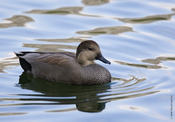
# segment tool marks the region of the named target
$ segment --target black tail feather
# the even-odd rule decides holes
[[[24,59],[19,57],[20,64],[24,71],[26,72],[30,71],[31,72],[32,71],[32,67],[30,63],[29,63]]]
[[[18,53],[14,52],[17,57],[23,56],[28,53],[32,53],[30,52],[20,52]]]
[[[30,63],[28,62],[23,58],[20,56],[23,56],[27,53],[29,52],[20,52],[18,53],[14,52],[15,54],[19,59],[20,64],[24,71],[25,72],[31,71],[30,72],[32,71],[32,67]]]

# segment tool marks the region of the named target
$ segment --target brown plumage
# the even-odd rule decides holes
[[[103,57],[101,53],[100,49],[97,43],[91,40],[88,40],[81,43],[80,44],[77,48],[76,54],[69,52],[24,52],[16,53],[17,57],[19,57],[20,64],[24,71],[33,74],[33,76],[51,81],[61,82],[65,83],[76,84],[99,84],[109,82],[111,81],[111,76],[108,70],[103,67],[102,66],[95,63],[94,60],[100,60],[105,63],[110,64],[110,62]]]

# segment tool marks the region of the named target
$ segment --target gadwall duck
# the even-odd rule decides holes
[[[20,64],[24,71],[25,72],[30,73],[35,77],[52,81],[67,83],[72,84],[99,84],[106,83],[111,81],[111,75],[109,71],[105,68],[100,65],[95,63],[94,60],[99,60],[105,63],[110,64],[110,62],[102,56],[100,49],[97,43],[91,40],[87,40],[80,43],[80,44],[77,48],[76,54],[69,52],[23,52],[15,53],[18,58],[19,58]]]

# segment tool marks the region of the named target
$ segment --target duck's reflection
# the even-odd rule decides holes
[[[75,104],[77,109],[80,111],[87,112],[101,112],[105,107],[106,102],[102,101],[100,98],[100,94],[104,94],[106,91],[110,89],[110,84],[96,85],[90,86],[72,85],[56,83],[34,78],[30,75],[26,73],[23,73],[20,77],[19,82],[20,86],[25,89],[29,89],[38,92],[45,94],[43,96],[47,98],[53,98],[52,101],[55,102],[62,104]],[[50,99],[45,99],[42,101],[46,101],[49,100],[50,102]]]

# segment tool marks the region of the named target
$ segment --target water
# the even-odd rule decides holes
[[[114,121],[126,122],[130,121],[137,122],[151,122],[155,121],[162,122],[169,122],[174,121],[175,105],[175,76],[174,78],[175,70],[175,1],[173,0],[115,0],[65,0],[32,0],[28,1],[22,0],[0,0],[0,55],[0,121],[11,121],[15,122],[24,121],[93,121],[101,122]],[[33,79],[32,76],[25,75],[20,67],[18,61],[13,52],[24,51],[69,51],[74,52],[78,44],[82,41],[88,39],[94,40],[100,45],[103,55],[113,63],[109,66],[97,61],[111,72],[113,78],[111,83],[98,86],[78,86],[52,83],[47,81]]]

